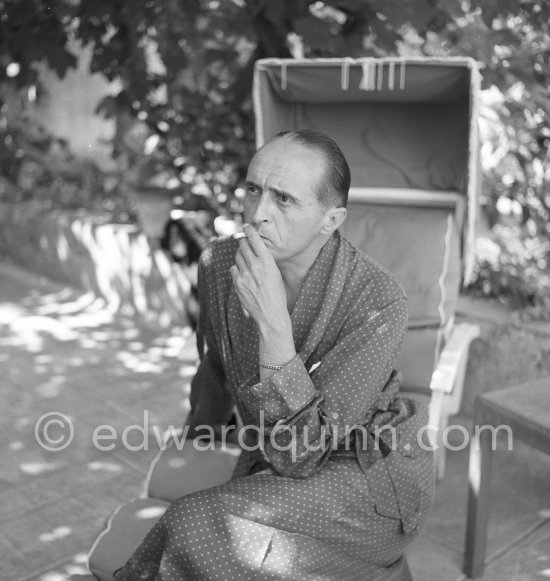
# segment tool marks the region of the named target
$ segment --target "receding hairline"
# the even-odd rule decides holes
[[[313,142],[308,137],[303,135],[298,131],[282,131],[263,144],[257,151],[257,153],[266,146],[279,140],[284,140],[290,143],[295,144],[312,153],[323,160],[322,174],[319,177],[319,182],[316,188],[316,196],[319,202],[324,206],[328,208],[333,207],[346,207],[348,191],[343,194],[336,188],[331,188],[335,192],[335,196],[327,196],[322,189],[327,187],[323,182],[324,178],[334,187],[334,183],[329,175],[331,172],[331,162],[332,152],[327,151],[322,144]],[[332,150],[337,150],[340,156],[347,167],[349,173],[349,166],[343,153],[337,143],[329,136],[321,132],[315,131],[311,133],[316,133],[320,139],[330,142]],[[327,203],[327,199],[331,199],[331,203]]]
[[[317,147],[313,144],[305,143],[283,134],[284,135],[277,135],[267,141],[258,148],[251,158],[250,163],[259,154],[260,154],[268,147],[280,141],[285,141],[302,149],[309,152],[319,159],[323,161],[323,166],[322,171],[326,173],[329,160],[327,154],[321,149]]]

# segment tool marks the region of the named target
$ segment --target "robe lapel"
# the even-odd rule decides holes
[[[321,341],[326,332],[343,291],[348,260],[338,232],[336,232],[325,245],[311,268],[303,284],[291,315],[295,344],[296,348],[304,362],[307,362]]]
[[[228,351],[231,361],[228,361],[234,378],[233,385],[241,385],[246,380],[248,384],[251,377],[255,379],[250,383],[252,384],[259,379],[258,363],[259,338],[256,324],[251,317],[246,317],[235,290],[232,286],[228,298],[227,321],[227,325]]]

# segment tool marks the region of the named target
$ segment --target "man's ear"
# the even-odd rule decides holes
[[[322,226],[321,233],[327,235],[331,235],[344,221],[346,217],[347,213],[347,209],[343,207],[335,207],[327,210],[324,217]]]

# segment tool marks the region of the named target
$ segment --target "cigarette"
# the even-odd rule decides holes
[[[234,239],[237,240],[247,237],[245,233],[243,232],[238,232],[234,234],[233,235]]]

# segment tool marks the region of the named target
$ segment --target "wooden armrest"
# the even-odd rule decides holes
[[[440,391],[450,394],[452,391],[464,360],[468,353],[469,346],[472,340],[480,335],[480,331],[479,326],[469,323],[460,323],[454,327],[450,336],[441,354],[436,368],[432,376],[429,388],[433,391]]]

